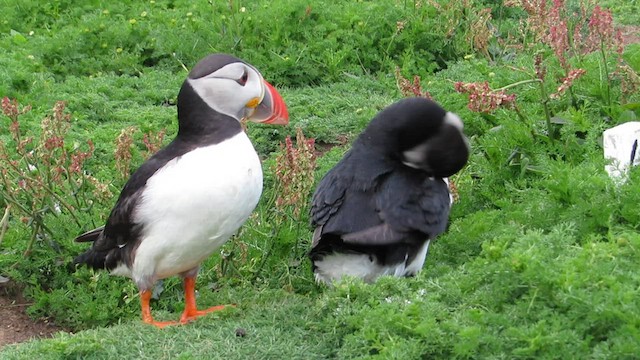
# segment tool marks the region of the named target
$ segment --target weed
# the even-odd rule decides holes
[[[490,89],[488,82],[478,83],[469,83],[457,82],[455,85],[455,90],[461,93],[465,93],[469,95],[469,101],[468,105],[469,109],[475,112],[491,112],[500,107],[515,108],[515,104],[516,96],[513,94],[507,94],[504,89],[500,89],[494,90]]]
[[[274,194],[278,194],[275,200],[275,209],[282,212],[288,207],[292,207],[292,213],[297,220],[302,212],[308,209],[308,201],[314,182],[314,175],[316,164],[316,155],[314,143],[314,139],[305,137],[301,128],[297,128],[296,133],[296,146],[294,147],[293,142],[288,135],[285,139],[285,143],[280,145],[280,153],[275,158],[276,166],[272,171],[274,172],[276,181]]]
[[[423,97],[428,99],[432,99],[431,94],[427,91],[422,89],[420,76],[416,75],[414,77],[413,82],[410,81],[402,76],[399,66],[395,68],[395,74],[397,86],[403,96],[408,97],[408,96]]]
[[[148,132],[143,134],[143,142],[146,148],[146,151],[143,158],[148,158],[152,155],[159,151],[163,144],[164,137],[167,131],[163,129],[156,133]]]
[[[129,127],[122,130],[116,139],[116,149],[114,153],[116,160],[116,167],[120,176],[122,180],[128,179],[130,175],[130,169],[132,157],[132,149],[134,140],[133,135],[136,129],[133,127]]]
[[[103,184],[83,171],[83,164],[93,154],[94,146],[91,140],[87,141],[88,151],[82,151],[78,145],[68,146],[66,139],[70,126],[71,115],[65,112],[65,103],[60,101],[56,103],[50,116],[46,116],[40,123],[41,131],[39,135],[22,133],[20,126],[20,118],[30,111],[30,106],[20,108],[18,102],[5,97],[2,101],[3,114],[11,121],[10,126],[11,141],[0,141],[0,151],[1,177],[0,192],[6,204],[6,214],[13,210],[19,215],[22,223],[31,228],[31,233],[24,255],[29,255],[36,240],[46,241],[54,249],[59,248],[54,239],[56,234],[47,226],[47,218],[58,217],[65,213],[80,227],[82,223],[77,216],[78,212],[89,211],[96,201],[103,201],[111,194]]]

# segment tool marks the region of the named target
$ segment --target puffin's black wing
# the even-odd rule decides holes
[[[325,224],[329,218],[339,210],[343,202],[346,189],[351,181],[348,177],[341,176],[331,171],[322,180],[317,187],[312,200],[311,211],[311,221],[313,226],[321,226]]]
[[[344,235],[381,224],[375,202],[375,192],[393,167],[384,161],[362,161],[367,155],[365,150],[356,143],[350,152],[346,154],[340,162],[326,174],[317,187],[313,197],[311,209],[311,224],[316,227],[313,240],[313,245],[315,247],[323,234]]]
[[[170,161],[187,153],[193,147],[177,139],[161,150],[146,161],[134,172],[124,187],[115,205],[110,214],[105,226],[87,232],[77,237],[74,241],[81,242],[93,241],[92,247],[84,253],[74,259],[75,264],[85,263],[89,266],[98,269],[114,269],[120,262],[129,260],[127,255],[133,250],[134,246],[124,246],[128,244],[134,244],[140,236],[141,225],[134,222],[134,212],[139,203],[140,197],[149,178]]]
[[[403,242],[412,239],[423,241],[427,238],[432,238],[445,231],[450,208],[450,203],[448,187],[442,179],[436,178],[430,178],[412,169],[405,169],[396,171],[388,176],[378,189],[375,196],[375,206],[379,216],[380,224],[354,232],[343,235],[342,239],[347,243],[368,245],[386,245]]]

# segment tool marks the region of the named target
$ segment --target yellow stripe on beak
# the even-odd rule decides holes
[[[255,109],[259,104],[261,100],[257,97],[254,98],[247,102],[245,106],[249,108]]]

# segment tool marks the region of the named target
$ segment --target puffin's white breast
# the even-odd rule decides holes
[[[242,132],[218,144],[198,148],[170,161],[149,179],[135,213],[135,221],[143,226],[142,241],[136,251],[131,276],[137,281],[165,278],[194,268],[233,235],[255,209],[262,191],[262,171],[259,159],[246,133]]]

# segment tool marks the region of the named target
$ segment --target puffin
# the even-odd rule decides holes
[[[330,285],[346,276],[357,277],[370,284],[383,275],[406,277],[416,275],[423,266],[431,240],[446,230],[451,203],[447,179],[464,167],[468,160],[470,149],[468,141],[463,132],[463,122],[455,113],[449,112],[433,101],[417,97],[399,100],[376,114],[345,155],[320,181],[312,197],[310,213],[311,224],[314,229],[309,257],[316,282]]]
[[[200,310],[196,307],[195,286],[199,265],[228,240],[244,223],[256,207],[262,192],[263,176],[259,157],[244,130],[245,120],[266,124],[287,125],[289,117],[286,105],[277,90],[267,82],[256,68],[246,62],[228,54],[212,54],[205,57],[194,66],[181,86],[177,100],[178,133],[171,142],[148,159],[133,173],[124,186],[104,226],[87,232],[75,238],[76,242],[92,242],[91,247],[74,259],[74,263],[96,269],[108,270],[112,274],[132,278],[139,290],[143,322],[162,328],[168,325],[186,323],[210,312],[222,309],[223,305]],[[151,315],[150,302],[155,281],[176,275],[183,277],[185,308],[178,322],[156,322]]]

